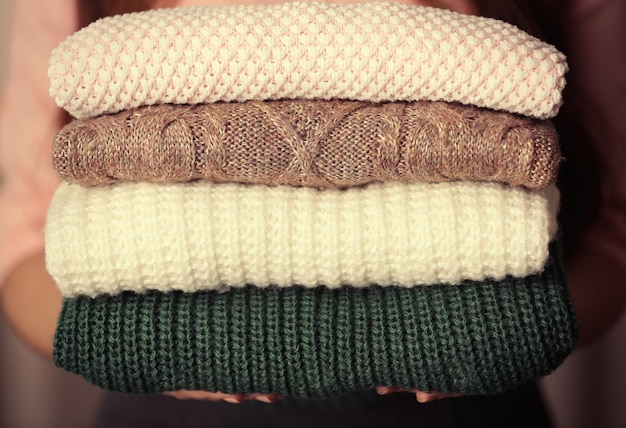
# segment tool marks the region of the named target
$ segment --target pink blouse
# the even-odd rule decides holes
[[[21,0],[13,2],[8,59],[7,79],[0,103],[0,286],[4,283],[8,274],[24,259],[44,249],[43,230],[47,208],[59,180],[51,165],[51,142],[60,125],[60,112],[48,94],[47,64],[51,49],[76,29],[78,24],[75,2],[68,0]],[[626,107],[626,38],[623,31],[626,14],[624,3],[620,0],[573,0],[568,3],[571,9],[568,17],[570,33],[568,37],[573,49],[569,61],[585,84],[586,97],[590,100],[588,118],[593,121],[593,140],[604,162],[601,216],[592,236],[593,243],[608,256],[614,258],[626,270]],[[180,6],[198,4],[197,0],[182,0]]]

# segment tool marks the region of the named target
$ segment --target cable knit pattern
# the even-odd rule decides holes
[[[246,393],[275,393],[291,397],[325,397],[387,385],[431,391],[477,394],[501,392],[548,374],[559,365],[572,350],[577,338],[577,321],[565,284],[564,274],[556,252],[540,274],[522,278],[507,278],[502,281],[466,282],[458,286],[435,285],[428,287],[306,288],[300,287],[268,288],[247,287],[226,292],[166,293],[152,292],[140,295],[127,292],[114,296],[65,298],[55,338],[54,357],[56,365],[85,377],[88,381],[105,389],[141,393],[183,389]]]
[[[63,179],[83,185],[94,185],[119,181],[182,182],[200,178],[216,182],[243,182],[261,184],[305,185],[321,188],[359,186],[373,181],[414,180],[437,182],[455,180],[497,181],[539,189],[554,182],[561,157],[557,133],[550,121],[535,120],[523,116],[453,103],[424,101],[375,104],[364,102],[333,100],[329,101],[290,100],[286,101],[256,101],[194,105],[164,105],[140,107],[114,114],[73,121],[58,132],[53,145],[53,164]]]
[[[160,9],[102,19],[75,33],[53,51],[49,66],[50,92],[58,105],[79,119],[141,106],[164,103],[191,104],[217,102],[292,98],[323,99],[337,98],[369,101],[422,100],[454,101],[542,118],[555,116],[560,106],[567,68],[565,57],[553,47],[504,22],[432,8],[390,3],[336,4],[298,2],[284,4]]]
[[[408,286],[437,283],[457,284],[463,279],[502,278],[506,275],[524,276],[542,270],[547,259],[549,242],[556,232],[558,190],[552,185],[539,192],[493,183],[456,182],[435,184],[392,182],[342,190],[235,184],[216,184],[200,181],[186,184],[125,183],[88,188],[62,182],[49,209],[46,230],[46,257],[48,269],[64,295],[112,293],[128,290],[140,292],[151,289],[192,291],[250,284],[288,286],[295,284],[311,287],[319,285],[364,287],[371,284]]]

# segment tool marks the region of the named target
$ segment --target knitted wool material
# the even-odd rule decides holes
[[[50,93],[58,105],[77,118],[91,117],[145,105],[168,103],[183,104],[294,98],[319,99],[337,98],[369,101],[426,100],[454,101],[542,118],[555,116],[560,106],[567,68],[565,57],[553,47],[506,23],[488,18],[466,15],[440,9],[391,3],[331,4],[312,2],[296,2],[282,4],[160,9],[111,17],[100,20],[70,36],[52,52],[49,69]]]
[[[62,183],[55,194],[48,213],[46,229],[46,262],[63,295],[117,293],[125,290],[141,292],[151,289],[193,291],[255,284],[260,287],[302,285],[308,287],[323,285],[333,288],[343,285],[362,287],[372,284],[409,286],[438,283],[458,284],[463,279],[503,278],[507,274],[521,276],[540,271],[547,261],[549,242],[555,233],[559,194],[554,184],[538,192],[496,183],[458,182],[432,184],[395,182],[375,183],[360,188],[320,190],[305,187],[248,185],[199,181],[185,184],[121,183],[107,186],[85,187]]]
[[[239,182],[312,186],[322,188],[359,186],[373,181],[414,180],[433,182],[456,180],[496,181],[538,189],[554,182],[561,157],[557,134],[550,121],[540,121],[518,115],[458,104],[424,101],[377,104],[351,101],[288,100],[284,101],[257,101],[176,106],[172,105],[147,106],[97,118],[77,120],[67,125],[57,134],[53,147],[53,164],[63,179],[84,185],[94,185],[119,181],[183,182],[199,178],[219,182]]]
[[[415,388],[424,391],[459,392],[471,394],[497,393],[551,373],[572,350],[577,337],[577,321],[566,287],[562,267],[552,258],[543,273],[521,278],[508,277],[502,281],[466,282],[456,287],[437,285],[427,287],[307,288],[303,287],[269,288],[245,287],[224,292],[169,293],[151,292],[142,295],[127,292],[114,296],[65,298],[56,332],[54,354],[55,365],[85,377],[90,382],[108,390],[143,393],[182,389],[247,393],[257,392],[299,397],[321,397],[368,389],[379,385]]]

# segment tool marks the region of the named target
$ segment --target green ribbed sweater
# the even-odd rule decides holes
[[[65,298],[55,337],[54,360],[56,364],[107,390],[144,393],[183,389],[246,393],[257,392],[304,398],[320,398],[369,389],[379,385],[392,385],[429,391],[481,394],[503,391],[550,373],[572,350],[577,337],[577,321],[567,289],[562,266],[553,246],[553,253],[545,270],[539,274],[523,278],[507,278],[502,281],[465,282],[459,286],[438,285],[407,288],[374,286],[362,289],[346,287],[340,289],[291,287],[262,289],[252,286],[220,293],[214,291],[190,293],[181,292],[136,294],[128,292],[113,296]]]

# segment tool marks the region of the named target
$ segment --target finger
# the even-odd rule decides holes
[[[272,403],[276,402],[279,398],[279,396],[275,394],[252,394],[252,396],[248,398],[251,399],[255,399],[262,402],[267,403]]]
[[[169,391],[162,393],[164,394],[178,399],[185,400],[225,401],[233,403],[237,403],[241,402],[245,399],[245,395],[239,394],[232,395],[219,392],[213,392],[194,390],[179,390],[177,391]]]
[[[204,400],[208,399],[219,400],[226,395],[219,392],[214,393],[210,392],[190,390],[179,390],[175,391],[167,391],[162,394],[173,397],[178,399],[185,400]]]
[[[378,386],[377,388],[376,386],[376,392],[380,395],[384,395],[392,393],[391,388],[382,386]]]
[[[434,400],[437,399],[437,393],[432,393],[420,391],[415,391],[416,400],[421,403],[426,403]]]
[[[459,397],[464,394],[458,393],[450,393],[428,392],[424,392],[415,390],[416,399],[418,402],[425,403],[440,399],[449,398]]]
[[[394,386],[388,387],[390,386],[377,386],[376,389],[377,393],[381,395],[385,395],[397,392],[404,391],[405,391],[405,389]]]
[[[239,404],[243,402],[247,397],[243,394],[234,394],[232,395],[225,395],[222,399],[227,402],[233,404]]]

